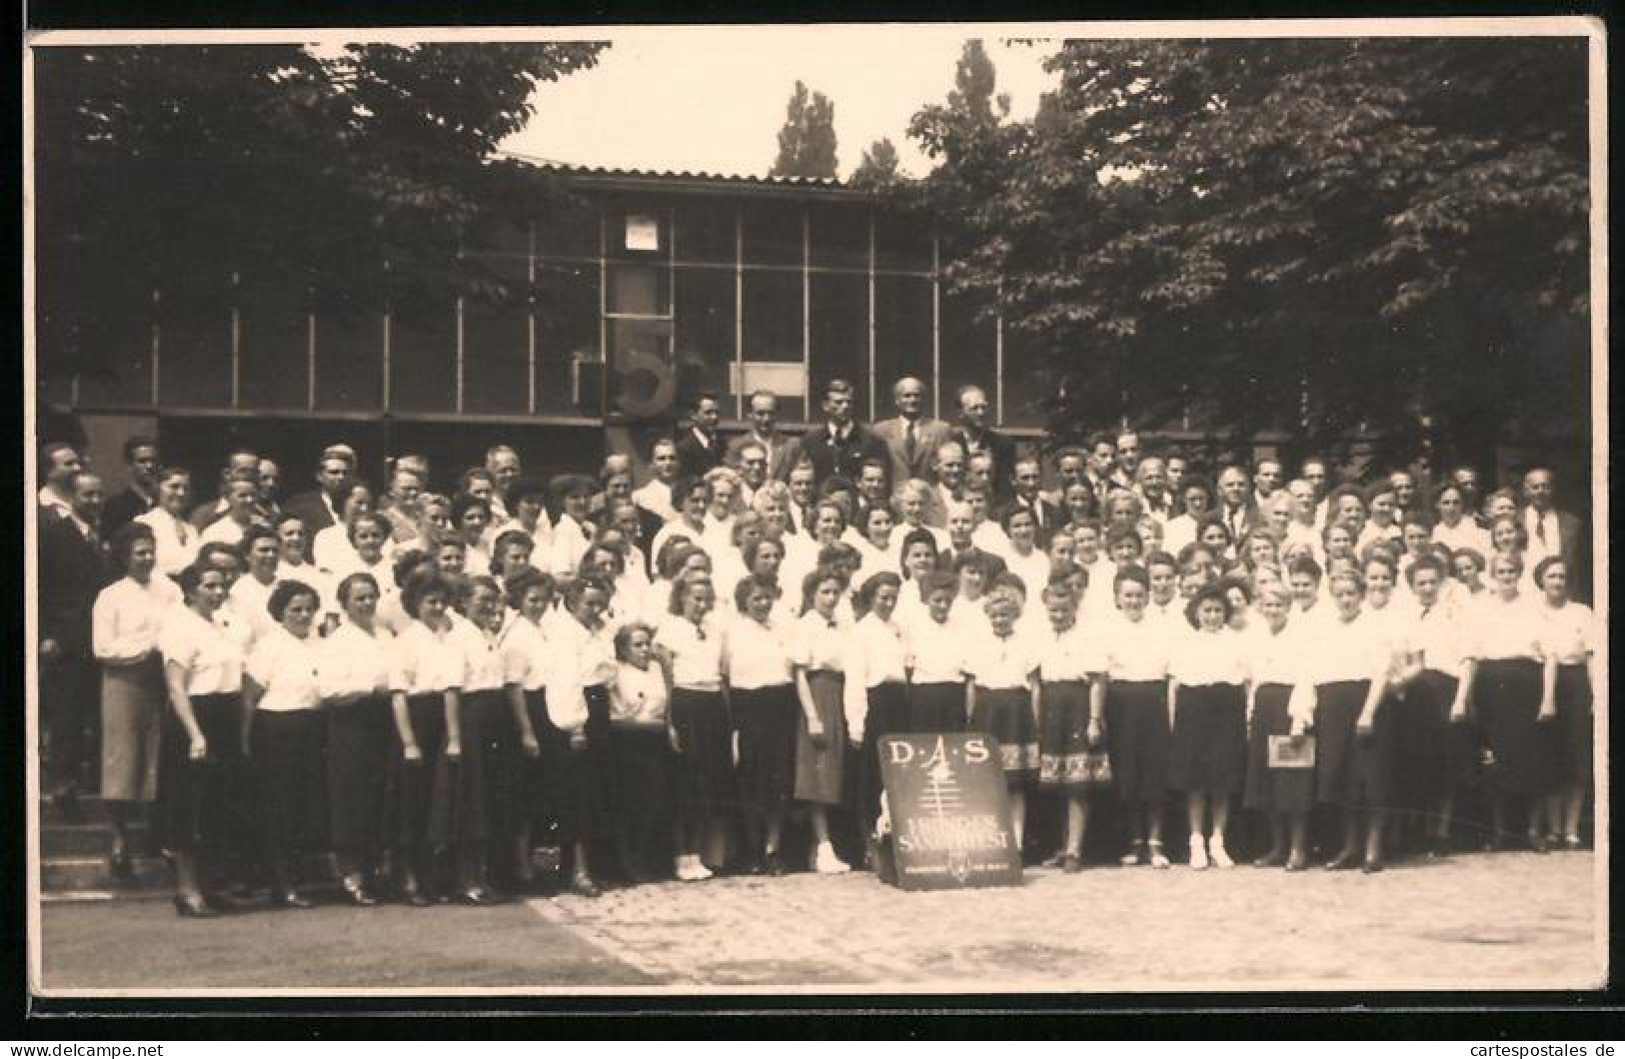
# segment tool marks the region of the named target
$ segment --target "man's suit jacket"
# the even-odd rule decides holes
[[[707,444],[691,429],[685,428],[677,438],[675,447],[681,475],[700,477],[723,462],[724,446],[719,436],[713,434]]]
[[[41,639],[55,639],[66,657],[89,658],[91,650],[92,610],[96,597],[109,580],[107,559],[100,541],[87,540],[74,521],[42,509],[38,513],[39,539],[39,634]]]
[[[1212,510],[1214,514],[1218,515],[1228,528],[1232,530],[1233,543],[1239,544],[1241,537],[1265,523],[1258,509],[1249,502],[1241,511],[1241,531],[1237,532],[1232,522],[1231,513],[1222,500],[1219,500]]]
[[[768,456],[768,479],[786,481],[794,464],[796,441],[795,437],[778,432],[771,440]],[[728,466],[737,468],[740,463],[742,450],[757,440],[752,432],[748,431],[727,440],[725,461]]]
[[[1000,502],[1007,500],[1013,491],[1010,481],[1017,454],[1016,444],[1013,440],[991,429],[986,429],[981,436],[981,446],[993,456],[993,478],[994,500]],[[961,426],[953,429],[952,438],[964,448],[967,466],[973,450],[969,432]]]
[[[324,501],[321,492],[313,490],[297,494],[288,500],[283,509],[286,514],[296,517],[305,525],[308,540],[312,542],[319,531],[335,524],[336,520]]]
[[[1591,556],[1586,525],[1579,517],[1568,511],[1557,510],[1558,530],[1557,553],[1565,560],[1569,574],[1569,589],[1571,598],[1587,603],[1591,603]],[[1519,524],[1528,527],[1529,508],[1525,507],[1519,513]]]
[[[916,447],[911,459],[907,451],[907,424],[901,415],[873,423],[872,430],[887,446],[892,459],[892,482],[893,488],[911,478],[929,480],[938,447],[952,439],[952,430],[948,424],[940,420],[923,417],[916,422]]]
[[[155,505],[131,487],[126,489],[107,500],[103,509],[100,528],[105,539],[110,539],[120,529],[133,521],[138,516],[152,509]]]
[[[1039,513],[1036,539],[1040,548],[1047,548],[1050,538],[1063,526],[1067,523],[1068,518],[1063,508],[1040,497],[1030,504],[1019,496],[1015,496],[1006,504],[1001,507],[997,518],[1002,522],[1005,513],[1016,507],[1035,508]]]
[[[853,423],[842,440],[836,442],[827,423],[816,427],[797,441],[795,462],[804,456],[811,461],[818,482],[823,483],[832,475],[838,474],[856,483],[863,463],[869,459],[890,461],[890,452],[885,443],[864,425]]]

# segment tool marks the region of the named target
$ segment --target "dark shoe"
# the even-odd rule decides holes
[[[308,909],[314,907],[314,902],[301,894],[295,889],[290,888],[273,894],[271,900],[272,905],[294,909]]]
[[[1547,837],[1541,834],[1534,834],[1529,836],[1529,843],[1532,850],[1538,854],[1547,854],[1550,850],[1550,843]]]
[[[432,898],[422,890],[415,880],[409,880],[399,889],[399,896],[402,902],[413,908],[422,908],[431,906],[434,902]]]
[[[599,886],[589,875],[579,874],[572,880],[571,892],[589,899],[599,897],[602,892]]]
[[[118,847],[110,855],[108,861],[109,874],[114,881],[121,884],[127,883],[132,879],[134,874],[132,864],[127,850]]]
[[[378,900],[366,890],[363,882],[359,877],[351,876],[342,878],[341,885],[350,903],[362,907],[369,907],[377,904]]]
[[[1345,852],[1326,864],[1325,868],[1329,871],[1342,871],[1351,870],[1361,865],[1361,858],[1353,852]]]
[[[1363,873],[1372,874],[1382,872],[1385,866],[1384,861],[1380,858],[1372,858],[1364,861],[1362,868]]]
[[[220,915],[218,911],[209,905],[201,895],[182,895],[176,894],[172,900],[176,911],[180,916],[190,918],[214,918]]]
[[[1285,859],[1280,851],[1272,850],[1253,861],[1252,866],[1256,868],[1269,868],[1280,867],[1285,863]]]
[[[1294,854],[1288,858],[1284,866],[1286,871],[1291,872],[1302,872],[1307,866],[1307,858],[1300,854]]]
[[[1047,868],[1062,868],[1068,855],[1064,850],[1057,850],[1050,856],[1042,861],[1040,866]]]
[[[1080,858],[1076,855],[1068,853],[1062,856],[1060,862],[1060,866],[1063,873],[1072,874],[1080,872],[1083,866]]]
[[[766,874],[771,877],[781,877],[785,875],[787,870],[779,851],[769,851],[764,858],[764,869]]]
[[[487,907],[501,903],[502,899],[498,897],[488,890],[480,887],[471,887],[455,895],[451,900],[459,904],[474,907]]]

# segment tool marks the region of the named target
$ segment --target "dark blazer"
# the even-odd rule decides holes
[[[993,461],[993,487],[996,501],[1006,501],[1013,491],[1010,480],[1017,455],[1017,448],[1014,440],[988,428],[981,433],[981,447],[992,453]],[[964,448],[967,466],[973,449],[968,431],[961,427],[954,427],[951,437]]]
[[[66,656],[88,658],[91,651],[92,609],[97,595],[110,580],[107,559],[100,541],[87,541],[73,520],[41,510],[39,514],[39,634],[42,639],[55,639]]]
[[[649,553],[651,545],[656,535],[666,522],[660,515],[637,504],[639,531],[639,540],[635,542],[644,553],[647,573],[652,577],[656,576],[653,566],[655,557]]]
[[[1019,496],[1014,496],[1011,500],[1000,508],[997,518],[1002,523],[1005,514],[1010,510],[1017,507],[1035,508],[1039,510],[1037,540],[1040,548],[1047,548],[1049,540],[1058,530],[1068,522],[1068,517],[1061,507],[1041,497],[1033,503],[1024,502]]]
[[[335,524],[335,519],[324,502],[321,493],[313,490],[293,495],[283,506],[284,513],[299,518],[305,525],[308,540],[313,542],[317,532]]]
[[[1591,557],[1586,523],[1570,511],[1557,510],[1558,530],[1558,552],[1567,564],[1570,580],[1569,591],[1572,598],[1589,604],[1592,600],[1591,587]],[[1528,507],[1519,511],[1519,524],[1527,527]]]
[[[726,451],[720,436],[712,435],[708,444],[702,442],[692,429],[685,428],[676,438],[676,451],[681,475],[699,477],[722,463]]]
[[[891,457],[887,445],[868,428],[855,422],[839,443],[831,435],[828,423],[816,427],[800,438],[796,447],[796,457],[791,462],[792,468],[803,455],[812,462],[818,482],[822,483],[832,475],[839,474],[855,483],[864,462],[869,459],[882,460],[889,466]]]
[[[796,438],[779,432],[773,438],[769,454],[768,477],[773,480],[787,480],[794,465]],[[748,431],[729,439],[726,445],[725,464],[736,468],[740,462],[742,449],[755,441],[754,435]]]
[[[108,499],[104,506],[100,528],[104,539],[110,539],[118,530],[132,522],[136,517],[152,509],[155,505],[131,487]]]

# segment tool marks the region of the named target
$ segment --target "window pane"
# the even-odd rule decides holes
[[[702,262],[732,265],[735,260],[735,207],[704,203],[679,205],[675,212],[675,253],[679,262]]]
[[[665,262],[647,265],[613,264],[608,267],[607,274],[609,286],[608,312],[612,314],[627,314],[653,316],[668,316],[671,312],[670,301],[669,270]]]
[[[926,222],[920,218],[890,213],[878,213],[876,220],[876,267],[880,269],[928,272],[932,265],[932,245],[931,232]]]
[[[676,278],[676,356],[679,367],[679,401],[690,402],[700,391],[709,390],[720,394],[731,394],[730,367],[735,358],[735,278],[732,272],[705,268],[678,268]],[[724,400],[724,414],[732,416],[733,410],[731,402]]]
[[[867,268],[869,237],[869,207],[856,204],[817,203],[809,206],[810,238],[810,262],[813,267]]]
[[[392,409],[407,411],[451,411],[455,408],[456,386],[456,348],[455,317],[452,311],[430,315],[394,313],[391,323],[390,368],[390,404]]]
[[[932,381],[932,306],[930,281],[911,277],[877,276],[875,288],[876,374],[875,384],[882,398],[890,393],[891,386],[904,375],[912,375],[924,381],[930,394]],[[887,409],[883,400],[877,407],[877,414]]]
[[[606,386],[607,410],[613,410],[635,417],[659,416],[667,412],[675,401],[677,380],[672,368],[672,322],[665,321],[617,319],[609,321],[610,371]],[[583,404],[587,403],[591,395],[583,393]]]
[[[538,412],[550,414],[577,414],[579,410],[572,393],[576,356],[583,353],[592,362],[600,359],[599,273],[595,265],[538,262],[534,292],[537,355],[536,382]],[[593,382],[593,413],[598,415],[598,384]]]
[[[753,203],[743,209],[743,259],[747,263],[800,266],[803,259],[802,209],[800,205],[792,202]]]
[[[743,275],[743,359],[779,362],[794,362],[803,360],[803,335],[802,276],[796,272],[757,272],[747,269]]]
[[[941,298],[941,347],[940,362],[942,374],[941,396],[944,413],[951,416],[954,411],[954,395],[960,386],[979,385],[992,395],[996,374],[995,340],[996,328],[993,320],[977,321],[975,312],[981,301],[967,294],[954,294],[944,287]]]
[[[264,280],[251,280],[245,276],[242,288],[240,324],[241,346],[240,407],[250,409],[303,409],[308,404],[309,356],[309,324],[305,305],[299,291]]]
[[[640,202],[632,202],[617,206],[612,204],[607,207],[607,255],[611,260],[636,261],[667,260],[670,253],[670,211],[666,206]]]
[[[356,311],[346,314],[336,310],[317,316],[316,403],[318,408],[355,411],[378,410],[382,402],[382,356],[383,326],[381,314]]]
[[[489,299],[471,296],[464,301],[464,406],[466,411],[480,413],[527,412],[529,397],[529,312],[526,298],[529,284],[529,229],[506,224],[482,235],[481,246],[466,253],[491,281],[505,290]]]
[[[810,402],[815,416],[823,388],[831,378],[845,378],[855,385],[857,417],[867,421],[871,386],[868,371],[868,294],[866,278],[858,275],[814,274],[811,278],[811,339]]]
[[[600,215],[598,207],[590,201],[571,197],[550,204],[536,216],[534,227],[537,255],[552,258],[597,258],[599,254],[600,236]]]

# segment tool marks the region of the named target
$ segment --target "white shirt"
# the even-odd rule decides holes
[[[519,615],[507,624],[502,637],[502,646],[505,683],[517,685],[527,693],[545,689],[548,644],[542,628],[537,624]]]
[[[161,508],[155,508],[136,516],[135,521],[147,526],[153,531],[157,557],[156,571],[163,574],[176,575],[194,561],[201,542],[201,534],[184,519],[177,518]]]
[[[1052,625],[1035,636],[1034,642],[1037,648],[1040,679],[1045,682],[1082,681],[1106,671],[1106,657],[1104,649],[1098,638],[1090,636],[1081,625],[1075,623],[1064,631],[1056,631]]]
[[[812,671],[825,670],[844,673],[847,652],[847,636],[852,626],[838,618],[826,619],[815,610],[810,610],[797,619],[794,627],[788,631],[792,664]]]
[[[272,591],[281,578],[277,577],[269,584],[263,584],[252,575],[244,573],[234,584],[229,594],[229,598],[236,608],[238,613],[247,622],[251,644],[267,634],[278,625],[268,612],[268,601]]]
[[[668,695],[664,677],[656,664],[652,663],[644,670],[623,662],[617,666],[611,698],[610,721],[615,724],[651,727],[664,725],[667,719]]]
[[[316,708],[321,702],[319,640],[313,632],[301,639],[279,625],[269,633],[257,641],[247,661],[246,674],[264,690],[255,709],[266,712],[290,712]]]
[[[180,664],[185,670],[188,695],[234,694],[240,691],[243,668],[243,649],[237,639],[218,621],[206,620],[190,607],[181,606],[169,611],[158,644],[166,663]]]
[[[1591,608],[1581,603],[1570,601],[1560,608],[1542,604],[1539,611],[1544,619],[1543,642],[1545,652],[1559,663],[1564,665],[1584,663],[1595,652],[1597,636],[1595,616]]]
[[[709,691],[721,690],[723,675],[723,636],[719,622],[709,613],[697,624],[680,615],[669,615],[657,626],[656,641],[672,651],[672,682],[674,687],[692,690]]]
[[[710,550],[702,543],[708,523],[702,522],[701,529],[696,529],[685,520],[680,518],[673,518],[660,528],[651,544],[650,556],[658,562],[666,542],[674,536],[685,537],[693,544],[710,554]]]
[[[1228,684],[1244,684],[1248,678],[1248,652],[1244,634],[1225,628],[1214,633],[1189,628],[1185,634],[1172,641],[1169,662],[1169,677],[1182,685],[1193,686]]]
[[[671,484],[654,479],[633,491],[632,498],[636,504],[669,522],[678,518],[678,513],[671,501]]]
[[[1354,618],[1346,621],[1333,612],[1314,628],[1317,634],[1315,648],[1305,664],[1305,679],[1317,684],[1376,679],[1382,677],[1392,666],[1395,649],[1393,624],[1362,609]]]
[[[589,713],[583,689],[592,686],[605,685],[615,678],[616,666],[613,645],[606,628],[596,631],[587,629],[572,615],[562,612],[559,619],[549,629],[549,663],[546,676],[548,715],[557,728],[567,731],[580,730],[586,723]]]
[[[1280,632],[1272,631],[1264,618],[1250,624],[1247,632],[1243,633],[1243,650],[1246,654],[1249,676],[1255,685],[1276,684],[1294,686],[1302,682],[1305,662],[1311,649],[1305,642],[1304,629],[1298,622],[1299,615],[1291,613]]]
[[[1432,540],[1450,548],[1452,552],[1465,548],[1470,548],[1487,558],[1493,549],[1489,534],[1477,526],[1470,518],[1462,517],[1453,528],[1440,521],[1433,527]]]
[[[886,683],[904,683],[907,679],[905,664],[905,648],[901,631],[892,621],[883,621],[872,612],[856,622],[850,639],[843,695],[843,709],[850,737],[859,741],[863,740],[868,707],[868,690]]]
[[[547,568],[555,577],[573,578],[592,541],[592,530],[569,516],[561,514],[554,528],[548,551]]]
[[[371,634],[347,621],[338,627],[320,644],[318,666],[318,687],[323,700],[355,695],[368,696],[386,693],[390,688],[390,674],[394,659],[394,635],[376,623]]]
[[[144,585],[127,576],[103,589],[97,596],[92,609],[92,649],[94,657],[103,663],[128,664],[142,661],[156,649],[170,610],[180,602],[181,594],[176,585],[164,575],[154,573]]]
[[[1479,595],[1470,606],[1472,610],[1467,619],[1468,641],[1464,651],[1465,656],[1480,660],[1543,659],[1545,654],[1543,640],[1548,634],[1546,620],[1540,612],[1541,603],[1525,592],[1508,602],[1503,600],[1493,589]]]
[[[1164,680],[1168,674],[1170,639],[1160,625],[1145,617],[1138,621],[1131,621],[1119,611],[1115,616],[1102,621],[1099,626],[1109,676],[1112,680],[1140,682]]]
[[[1035,548],[1025,557],[1019,555],[1013,546],[1008,546],[1004,554],[1008,569],[1021,578],[1026,589],[1029,605],[1028,610],[1032,610],[1032,602],[1040,599],[1041,594],[1047,584],[1051,569],[1050,560],[1045,553]]]
[[[860,537],[853,543],[860,557],[860,574],[858,580],[880,572],[899,573],[901,536],[894,529],[885,548],[877,547],[866,538]]]
[[[1431,607],[1424,609],[1417,605],[1402,629],[1402,645],[1405,652],[1421,655],[1420,665],[1425,669],[1437,671],[1451,677],[1460,677],[1466,650],[1464,639],[1464,616],[1442,598]]]
[[[228,516],[215,520],[201,532],[201,543],[222,543],[235,547],[239,547],[248,528],[240,525]]]
[[[455,632],[460,638],[465,655],[466,675],[462,690],[466,692],[483,692],[501,689],[505,681],[505,662],[500,634],[464,621],[455,624]]]
[[[786,685],[792,682],[791,648],[776,621],[765,625],[744,616],[738,616],[724,627],[724,664],[729,685],[740,690],[755,690]]]
[[[1542,515],[1532,506],[1527,506],[1522,513],[1522,520],[1529,540],[1525,557],[1525,567],[1530,570],[1546,557],[1560,554],[1561,544],[1559,519],[1555,509],[1549,509]]]
[[[992,635],[970,647],[965,669],[976,686],[988,690],[1022,689],[1027,687],[1032,673],[1039,668],[1039,658],[1033,644],[1024,637],[1014,634],[1003,637]]]
[[[72,507],[71,502],[60,497],[48,485],[41,487],[37,495],[39,504],[62,517],[72,517]]]
[[[919,618],[903,625],[906,656],[912,670],[911,677],[914,684],[963,683],[966,677],[965,662],[967,646],[976,640],[966,632],[974,627],[955,617],[951,611],[946,623],[936,624],[922,603]],[[990,636],[990,630],[984,628],[981,635]]]
[[[396,639],[389,679],[390,690],[411,695],[433,694],[462,687],[466,677],[467,663],[462,644],[455,634],[455,626],[433,631],[420,620],[412,620]]]

